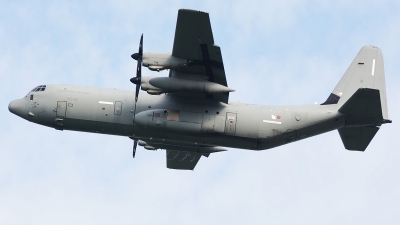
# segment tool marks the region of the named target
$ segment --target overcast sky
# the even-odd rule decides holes
[[[400,96],[400,1],[350,1],[346,0],[326,1],[283,0],[279,1],[222,1],[208,0],[189,3],[182,1],[86,1],[0,1],[0,72],[2,88],[0,99],[0,224],[219,224],[400,224],[400,150],[397,140],[399,134],[400,112],[399,100]],[[128,81],[135,73],[136,62],[129,55],[137,51],[140,35],[144,33],[144,51],[171,52],[177,15],[179,8],[189,8],[209,12],[215,41],[221,48],[229,87],[237,90],[229,96],[231,101],[268,105],[306,104],[321,103],[326,99],[363,45],[375,45],[382,49],[385,64],[389,117],[394,123],[382,127],[364,153],[345,150],[337,131],[261,152],[236,149],[202,158],[193,172],[166,169],[165,151],[149,151],[139,147],[135,159],[131,158],[132,142],[129,138],[67,131],[59,131],[31,123],[8,112],[8,102],[22,97],[34,87],[43,84],[62,83],[133,90],[134,86]],[[144,69],[143,75],[167,76],[165,72],[157,73]]]

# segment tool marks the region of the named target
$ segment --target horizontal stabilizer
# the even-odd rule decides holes
[[[340,136],[345,147],[348,150],[365,151],[365,150],[379,129],[379,127],[372,126],[370,127],[347,127],[338,129]]]
[[[380,95],[380,91],[375,89],[364,88],[360,88],[348,99],[338,111],[346,115],[346,126],[368,126],[380,125],[389,122],[383,119],[382,112],[381,100]]]

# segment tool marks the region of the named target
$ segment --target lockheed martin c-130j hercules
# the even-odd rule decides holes
[[[166,149],[167,168],[193,170],[200,158],[216,152],[225,151],[225,147],[258,150],[268,149],[337,129],[346,149],[360,151],[364,151],[382,124],[391,123],[388,117],[382,50],[373,46],[364,46],[360,51],[326,101],[320,105],[276,106],[260,106],[235,103],[229,103],[229,94],[233,89],[228,88],[220,48],[214,42],[208,13],[183,9],[178,11],[178,15],[172,53],[143,53],[143,34],[140,40],[139,51],[131,56],[137,60],[136,76],[130,80],[136,85],[136,92],[60,84],[38,86],[28,93],[24,98],[12,101],[8,106],[11,112],[29,121],[60,130],[70,130],[126,136],[134,140],[133,149],[133,158],[138,144],[149,150]],[[169,69],[169,77],[141,77],[142,66],[155,71]],[[147,92],[139,96],[139,89]]]

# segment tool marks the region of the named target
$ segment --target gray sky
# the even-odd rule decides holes
[[[399,133],[400,109],[399,105],[400,37],[400,3],[396,1],[288,1],[202,1],[198,3],[187,3],[183,1],[88,1],[84,3],[77,1],[0,1],[0,75],[2,80],[0,141],[0,224],[256,224],[400,224],[400,151],[396,141]],[[209,12],[215,41],[221,48],[229,86],[237,91],[230,96],[231,101],[276,105],[321,103],[327,98],[359,50],[364,45],[376,45],[382,49],[385,63],[389,116],[395,123],[383,126],[364,153],[346,151],[336,131],[276,148],[259,152],[236,149],[202,158],[194,171],[167,170],[165,163],[165,151],[149,151],[139,148],[134,161],[131,157],[132,142],[129,138],[56,130],[30,123],[10,113],[7,107],[11,100],[22,97],[35,86],[43,84],[62,83],[133,90],[134,86],[128,81],[135,73],[136,62],[129,55],[137,51],[140,34],[144,33],[144,51],[171,52],[177,13],[179,8],[190,8]],[[144,75],[167,75],[143,69]]]

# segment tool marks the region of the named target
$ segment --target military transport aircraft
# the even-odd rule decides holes
[[[215,46],[208,13],[193,10],[181,9],[178,13],[175,35],[172,53],[143,53],[143,34],[140,40],[139,51],[130,57],[137,60],[136,76],[130,80],[136,85],[136,92],[61,84],[41,85],[32,89],[24,98],[12,101],[8,106],[11,112],[29,121],[60,130],[71,130],[125,136],[133,138],[133,158],[138,144],[149,150],[166,149],[167,168],[176,169],[193,170],[202,155],[207,157],[212,153],[226,151],[225,147],[258,150],[268,149],[337,129],[343,142],[345,148],[349,150],[364,151],[382,124],[391,123],[388,117],[382,50],[373,46],[364,46],[360,51],[326,101],[320,105],[276,106],[260,106],[229,102],[229,93],[235,90],[228,88],[220,47]],[[142,66],[154,71],[169,69],[169,77],[141,77]],[[139,89],[146,92],[139,96]]]

